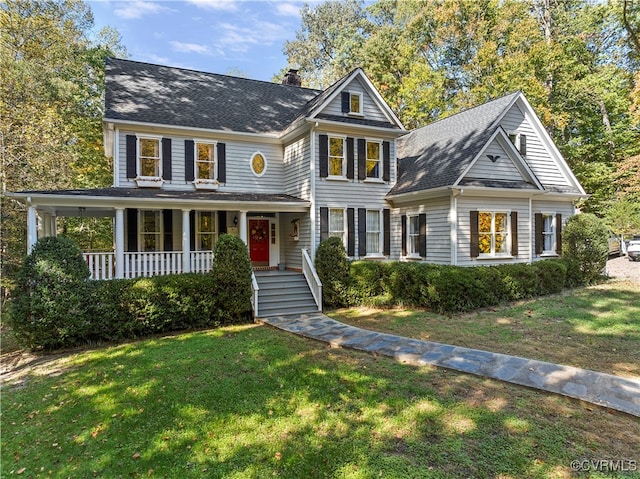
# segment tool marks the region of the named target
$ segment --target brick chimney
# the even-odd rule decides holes
[[[301,78],[299,74],[297,69],[290,69],[285,75],[282,81],[283,86],[284,85],[289,85],[296,86],[300,87],[302,84]]]

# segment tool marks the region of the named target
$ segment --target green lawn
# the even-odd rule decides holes
[[[230,478],[525,478],[574,477],[570,467],[572,460],[633,460],[640,464],[640,419],[573,400],[482,378],[429,367],[418,368],[359,352],[336,349],[263,326],[248,325],[160,338],[67,355],[46,361],[19,382],[2,388],[2,477],[81,478],[99,477]],[[582,477],[617,477],[615,472],[577,476]],[[598,300],[594,294],[575,293]]]

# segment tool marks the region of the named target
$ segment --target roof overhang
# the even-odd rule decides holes
[[[156,209],[247,211],[259,213],[286,212],[306,212],[311,207],[311,202],[290,197],[281,197],[277,195],[263,195],[257,194],[245,195],[241,193],[222,196],[213,194],[208,200],[205,194],[189,194],[160,191],[151,193],[147,196],[134,196],[118,195],[116,191],[109,195],[101,194],[106,189],[99,189],[70,193],[63,191],[29,191],[8,193],[8,196],[24,201],[27,205],[42,209],[61,216],[81,216],[81,212],[91,213],[96,216],[109,216],[114,209],[121,208]]]
[[[374,132],[378,133],[382,136],[397,138],[406,134],[406,130],[372,126],[349,123],[324,119],[311,118],[307,118],[305,122],[312,124],[317,128],[321,126],[328,130],[333,130],[345,134],[351,133],[369,136]]]

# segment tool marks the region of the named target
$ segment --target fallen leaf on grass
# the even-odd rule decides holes
[[[137,452],[133,454],[132,458],[135,459],[139,459],[141,456],[141,454]]]

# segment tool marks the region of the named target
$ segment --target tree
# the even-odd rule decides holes
[[[119,46],[119,35],[113,30],[104,31],[93,41],[88,36],[93,24],[92,11],[80,0],[6,0],[0,8],[0,69],[3,73],[3,80],[0,84],[0,153],[2,189],[2,280],[12,276],[26,250],[24,205],[7,197],[6,191],[102,186],[111,185],[111,165],[102,152],[102,118],[104,83],[104,61],[107,56],[124,52]]]

